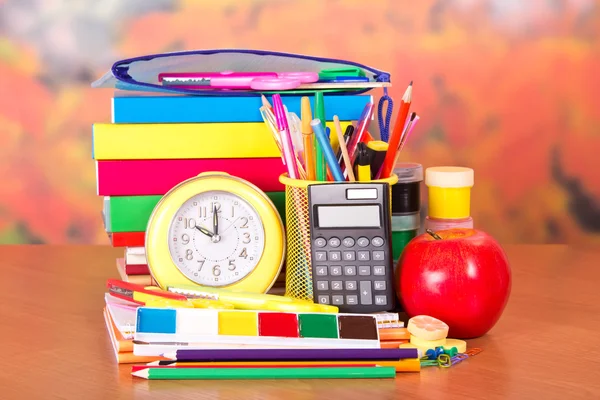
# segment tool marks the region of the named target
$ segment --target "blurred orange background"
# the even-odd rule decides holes
[[[600,47],[600,6],[594,0],[516,0],[320,1],[230,0],[212,1],[136,0],[122,1],[0,0],[0,243],[108,243],[101,221],[101,198],[96,195],[94,162],[91,157],[91,124],[110,121],[111,89],[92,89],[89,84],[107,71],[115,60],[146,54],[192,49],[245,48],[282,51],[356,61],[391,73],[396,108],[409,81],[414,80],[413,107],[422,118],[400,158],[427,166],[458,165],[475,168],[472,209],[476,227],[485,230],[504,243],[600,243]]]

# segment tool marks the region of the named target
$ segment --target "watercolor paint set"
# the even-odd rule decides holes
[[[147,355],[154,350],[164,353],[166,349],[172,351],[178,348],[225,348],[234,347],[257,348],[380,348],[377,320],[374,315],[316,313],[305,313],[187,308],[166,308],[138,307],[134,347],[134,354]]]

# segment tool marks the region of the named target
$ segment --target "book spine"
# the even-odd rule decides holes
[[[108,200],[104,202],[105,206],[104,212],[108,221],[107,226],[111,226],[113,234],[117,232],[138,232],[145,231],[151,214],[159,200],[163,197],[159,195],[153,195],[151,196],[107,196]],[[279,192],[266,192],[266,195],[272,200],[285,225],[285,191]]]
[[[260,96],[237,97],[215,96],[129,96],[125,97],[113,97],[112,123],[188,123],[263,122],[259,110],[262,105]],[[335,114],[342,120],[358,120],[366,104],[373,99],[371,95],[364,95],[342,96],[331,95],[325,97],[326,120],[331,121]],[[299,117],[301,96],[285,96],[284,102],[289,112],[296,113]],[[308,96],[310,100],[314,102],[314,96]],[[315,104],[311,104],[312,110]]]
[[[93,158],[97,160],[163,159],[272,158],[280,158],[280,152],[267,126],[262,123],[223,123],[195,124],[93,124],[92,148]],[[342,123],[343,130],[350,122],[346,121]],[[327,125],[334,129],[332,122]]]
[[[279,182],[279,176],[286,171],[280,157],[276,158],[232,159],[186,159],[164,160],[105,160],[96,162],[98,195],[107,196],[158,195],[163,195],[176,185],[203,172],[212,171],[222,171],[249,181],[265,192],[284,191],[284,185]]]

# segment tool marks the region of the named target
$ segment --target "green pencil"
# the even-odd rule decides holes
[[[315,144],[315,173],[317,181],[326,181],[327,177],[326,162],[321,148],[317,141],[316,134],[314,138]],[[326,127],[325,110],[323,92],[315,92],[315,119],[320,119],[323,125],[324,130]]]
[[[298,367],[286,368],[191,368],[147,368],[132,373],[132,375],[146,379],[155,380],[250,380],[273,379],[354,379],[377,378],[395,378],[396,374],[395,367],[381,367],[310,367],[302,368]]]

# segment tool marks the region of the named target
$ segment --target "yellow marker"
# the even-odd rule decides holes
[[[369,141],[367,144],[368,151],[370,154],[370,161],[372,177],[375,180],[383,164],[388,148],[388,143],[381,141]]]
[[[363,143],[359,143],[357,154],[356,165],[357,173],[359,182],[367,182],[371,180],[371,171],[369,159],[369,155],[367,151],[366,145]]]
[[[307,180],[314,181],[316,176],[315,173],[315,162],[314,145],[313,132],[310,123],[312,120],[312,114],[310,106],[310,101],[308,97],[305,96],[301,98],[301,129],[303,140],[303,150]]]

